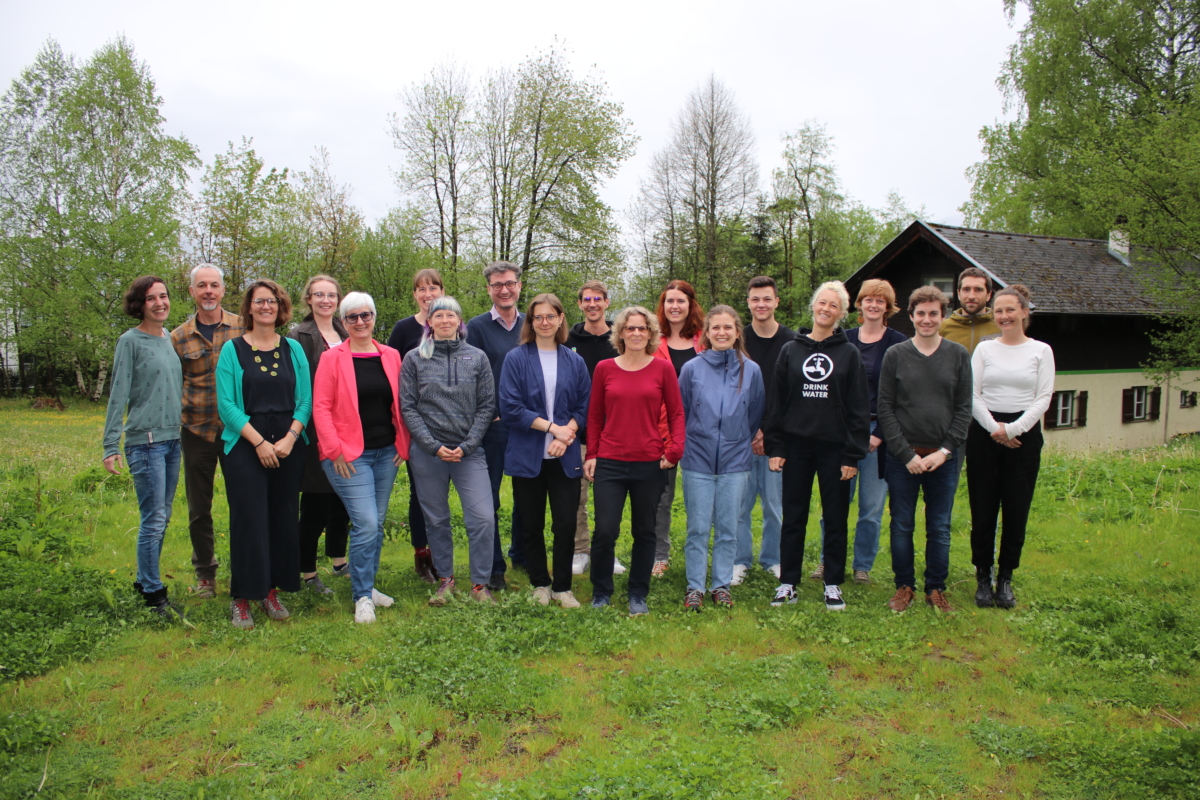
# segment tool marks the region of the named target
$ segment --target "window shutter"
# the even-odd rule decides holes
[[[1162,392],[1161,387],[1156,387],[1148,392],[1149,409],[1147,418],[1152,421],[1159,419],[1161,406],[1161,396]]]
[[[1049,407],[1043,418],[1043,428],[1047,430],[1053,429],[1057,427],[1057,422],[1059,405],[1061,401],[1061,393],[1054,393]]]
[[[1088,391],[1079,391],[1076,396],[1076,418],[1075,423],[1076,427],[1086,427],[1087,415]]]
[[[1189,402],[1188,407],[1197,407],[1197,392],[1191,392],[1189,396]]]
[[[1134,390],[1131,388],[1122,390],[1122,422],[1127,423],[1132,422],[1134,418]]]

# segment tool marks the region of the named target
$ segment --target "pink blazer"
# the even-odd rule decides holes
[[[319,455],[322,460],[336,460],[340,454],[348,463],[362,456],[364,446],[353,360],[348,339],[324,352],[319,362],[313,389],[313,420],[317,430]],[[376,349],[381,353],[382,365],[393,392],[392,414],[396,435],[395,447],[403,459],[409,458],[410,434],[402,419],[399,386],[401,367],[401,354],[396,350],[373,340]]]

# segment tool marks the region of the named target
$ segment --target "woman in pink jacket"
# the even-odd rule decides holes
[[[318,430],[321,465],[348,512],[352,522],[349,549],[351,583],[355,605],[355,622],[374,623],[376,606],[390,607],[394,600],[374,588],[384,536],[383,526],[392,489],[400,463],[408,458],[410,435],[402,420],[399,396],[401,353],[372,339],[377,314],[371,296],[353,291],[344,297],[339,311],[350,338],[327,351],[320,360],[314,384],[313,419]]]

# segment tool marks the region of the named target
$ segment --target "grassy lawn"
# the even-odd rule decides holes
[[[1045,457],[1013,612],[974,609],[965,480],[955,507],[949,596],[956,613],[940,617],[920,604],[897,616],[883,606],[892,593],[886,531],[870,587],[847,585],[845,613],[826,613],[817,584],[808,580],[795,607],[771,609],[772,577],[758,568],[735,593],[736,610],[684,614],[682,494],[676,502],[672,570],[652,587],[649,616],[632,620],[616,609],[567,611],[531,605],[521,574],[497,607],[427,608],[428,589],[415,578],[405,529],[390,530],[378,586],[398,600],[373,626],[355,626],[348,581],[324,576],[338,597],[284,596],[293,618],[238,632],[228,624],[227,572],[220,575],[217,601],[184,600],[191,628],[152,620],[131,595],[138,516],[131,483],[104,479],[99,464],[103,409],[77,400],[66,412],[30,411],[24,402],[0,401],[0,713],[0,797],[225,798],[671,798],[1200,797],[1200,453],[1194,443],[1132,453]],[[182,484],[161,562],[173,597],[184,597],[192,576]],[[218,556],[227,563],[227,511],[218,486]],[[401,470],[391,516],[404,517],[407,487]],[[818,536],[813,515],[805,572],[815,566]],[[459,575],[466,572],[465,538],[457,528]],[[574,586],[581,600],[592,595],[585,575]],[[617,551],[627,564],[627,532]]]

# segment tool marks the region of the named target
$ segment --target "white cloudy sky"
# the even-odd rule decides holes
[[[591,3],[463,0],[456,3],[217,0],[207,3],[54,0],[23,4],[9,0],[0,29],[0,78],[5,88],[51,36],[69,53],[85,58],[106,41],[124,33],[150,67],[165,105],[168,129],[197,144],[206,163],[230,141],[249,135],[269,166],[305,168],[316,145],[329,148],[336,177],[354,187],[354,201],[372,221],[400,201],[391,173],[400,162],[387,134],[387,114],[398,110],[397,91],[449,59],[475,70],[518,63],[557,38],[566,44],[577,73],[596,64],[640,136],[637,154],[603,192],[618,212],[627,206],[652,153],[665,145],[671,120],[692,90],[711,72],[728,85],[755,126],[763,176],[777,164],[780,134],[815,118],[836,138],[838,168],[846,191],[875,207],[894,189],[913,205],[924,204],[932,221],[957,222],[969,189],[963,170],[980,159],[978,129],[1005,113],[995,77],[1024,17],[1010,27],[1001,0],[752,0],[748,2],[615,0]]]

